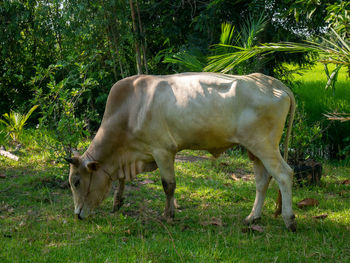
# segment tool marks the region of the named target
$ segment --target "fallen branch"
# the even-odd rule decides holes
[[[0,155],[4,156],[13,160],[18,161],[19,159],[19,157],[9,152],[4,150],[0,150]]]
[[[336,112],[332,113],[328,113],[323,115],[325,116],[330,120],[337,120],[342,122],[346,121],[350,121],[350,114],[348,113],[339,113]]]

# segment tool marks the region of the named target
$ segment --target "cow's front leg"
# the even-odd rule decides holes
[[[116,190],[114,192],[113,209],[112,211],[113,213],[117,211],[122,207],[124,200],[123,195],[125,187],[125,179],[119,179],[118,185]]]
[[[254,222],[259,219],[260,219],[261,215],[261,213],[265,198],[269,183],[271,179],[264,166],[261,161],[257,158],[256,157],[252,160],[254,160],[254,169],[256,184],[256,196],[254,204],[251,213],[245,218],[244,223],[246,224],[250,224]]]
[[[175,203],[174,194],[176,186],[174,167],[174,154],[166,151],[161,150],[157,150],[152,154],[155,160],[160,171],[161,178],[164,191],[166,195],[166,202],[164,216],[168,219],[173,219],[175,215]]]

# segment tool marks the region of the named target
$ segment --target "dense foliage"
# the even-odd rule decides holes
[[[200,54],[204,57],[211,53],[213,45],[221,42],[221,29],[223,22],[234,28],[234,39],[243,45],[284,41],[300,42],[307,37],[317,34],[322,34],[328,24],[335,26],[342,22],[339,32],[348,37],[349,25],[342,19],[347,16],[349,6],[346,1],[334,0],[321,1],[253,0],[218,0],[212,1],[182,0],[166,1],[144,0],[100,0],[96,1],[80,0],[5,0],[0,3],[0,81],[0,116],[13,110],[17,112],[27,112],[31,106],[38,104],[41,109],[34,112],[30,121],[40,127],[56,131],[56,138],[62,142],[62,147],[75,146],[78,137],[96,130],[103,114],[104,106],[110,88],[118,79],[138,73],[167,74],[189,69],[178,64],[162,63],[165,59],[177,54]],[[306,65],[310,62],[310,57],[307,53],[301,54],[282,53],[244,65],[231,72],[241,74],[256,71],[271,75],[285,76],[289,70],[284,66],[285,62]],[[249,30],[260,18],[262,22],[257,32],[251,36]]]

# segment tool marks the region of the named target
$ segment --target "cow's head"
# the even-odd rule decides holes
[[[81,219],[86,218],[94,208],[98,206],[105,198],[109,192],[111,187],[112,181],[111,177],[101,168],[99,163],[95,161],[84,160],[84,159],[78,156],[73,156],[75,157],[65,159],[70,163],[69,183],[73,194],[74,205],[75,209],[74,212],[80,220]]]

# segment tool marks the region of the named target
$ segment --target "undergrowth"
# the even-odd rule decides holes
[[[314,125],[317,122],[321,124],[323,146],[329,150],[325,154],[329,158],[343,160],[345,160],[345,164],[350,162],[350,152],[348,148],[350,133],[350,122],[330,121],[323,115],[331,112],[348,113],[350,112],[350,83],[348,74],[346,68],[342,68],[339,74],[338,79],[335,85],[335,96],[333,96],[331,88],[325,89],[327,78],[322,64],[318,63],[313,68],[302,71],[302,75],[294,74],[292,89],[299,107],[303,107],[307,116],[304,121],[310,126]],[[330,70],[333,68],[330,65]]]

